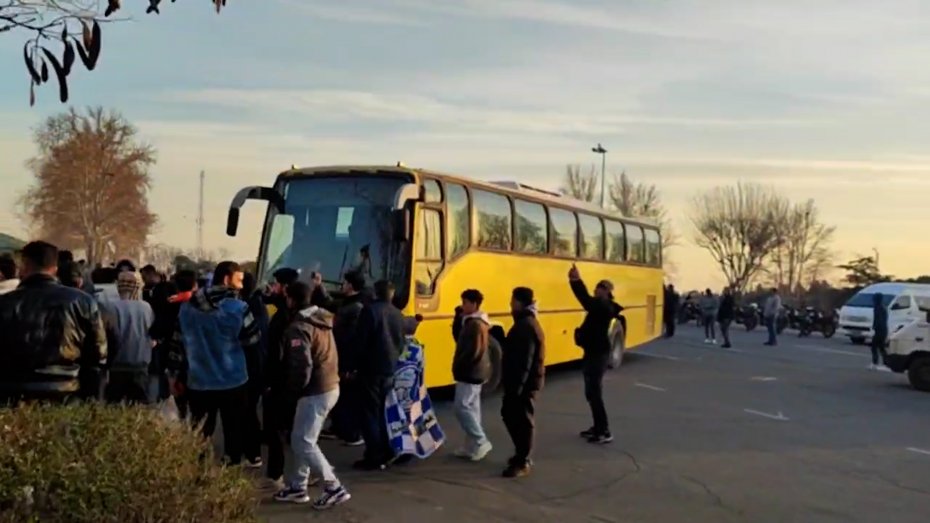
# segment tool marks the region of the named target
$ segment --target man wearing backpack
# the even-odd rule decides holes
[[[602,280],[596,285],[594,295],[590,295],[581,277],[577,267],[573,265],[569,272],[569,277],[571,289],[586,312],[582,325],[575,330],[575,341],[583,350],[583,367],[586,398],[592,411],[593,426],[581,432],[580,436],[587,439],[590,443],[605,444],[613,441],[613,437],[609,429],[609,424],[603,398],[603,378],[609,364],[611,348],[609,333],[612,321],[618,317],[623,308],[613,301],[613,284],[607,280]]]

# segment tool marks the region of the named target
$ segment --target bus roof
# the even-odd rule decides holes
[[[310,176],[322,174],[333,175],[383,175],[398,174],[413,175],[417,177],[421,174],[515,196],[540,202],[582,211],[609,218],[621,220],[651,227],[658,227],[657,223],[654,219],[640,217],[632,218],[623,216],[618,213],[608,211],[596,205],[548,190],[536,188],[516,181],[501,181],[491,182],[419,168],[410,168],[401,164],[394,166],[323,166],[304,168],[295,166],[288,170],[280,173],[279,178]]]

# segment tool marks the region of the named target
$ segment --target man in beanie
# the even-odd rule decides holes
[[[114,403],[125,401],[144,404],[152,401],[155,392],[149,377],[149,367],[152,356],[153,342],[149,332],[154,322],[154,314],[150,305],[142,300],[143,280],[137,272],[125,271],[118,274],[117,285],[119,299],[108,302],[104,307],[105,323],[115,346],[110,349],[108,361],[110,370],[106,393],[106,401]]]
[[[502,384],[504,391],[501,410],[502,419],[515,446],[515,453],[502,475],[511,478],[526,476],[530,471],[532,463],[530,458],[534,441],[535,423],[535,402],[537,394],[543,387],[545,371],[545,337],[538,320],[533,290],[525,287],[518,287],[513,290],[511,302],[511,306],[514,323],[507,335],[503,348],[502,361]]]
[[[569,272],[570,286],[577,299],[587,313],[581,325],[575,332],[575,342],[583,351],[583,367],[585,390],[585,395],[592,412],[593,426],[579,434],[591,443],[606,444],[614,440],[610,432],[606,410],[603,399],[603,378],[609,365],[611,349],[610,330],[612,322],[619,317],[622,307],[614,302],[613,292],[614,286],[609,280],[602,280],[596,285],[594,295],[590,295],[581,277],[577,268],[573,265]]]

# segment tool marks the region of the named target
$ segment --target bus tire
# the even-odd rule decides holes
[[[617,369],[622,366],[625,349],[625,334],[622,326],[618,326],[615,331],[612,339],[610,355],[608,362],[608,369]]]
[[[930,392],[930,355],[925,354],[913,358],[908,367],[908,378],[910,383],[914,389],[924,392]]]

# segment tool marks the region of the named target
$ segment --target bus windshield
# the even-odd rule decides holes
[[[344,274],[353,270],[361,271],[369,285],[382,278],[392,281],[396,287],[397,303],[406,302],[409,245],[393,240],[391,215],[395,193],[407,181],[401,178],[381,177],[341,177],[311,177],[282,181],[277,188],[284,195],[286,214],[280,214],[270,206],[260,257],[261,282],[269,282],[277,269],[288,267],[300,271],[302,280],[307,280],[311,272],[319,272],[329,288],[339,287]]]
[[[848,307],[865,308],[872,308],[874,305],[874,293],[857,293],[844,305]],[[891,303],[895,296],[888,294],[884,294],[882,297],[882,303],[884,307],[888,307]]]

